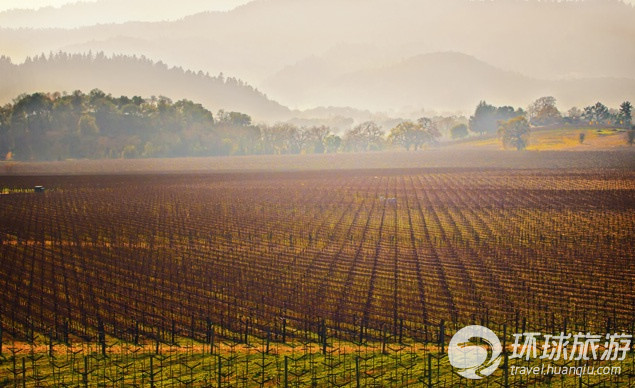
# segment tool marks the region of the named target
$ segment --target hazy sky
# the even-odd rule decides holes
[[[301,109],[319,106],[345,106],[376,111],[416,111],[421,108],[448,111],[470,111],[481,99],[499,105],[525,106],[540,96],[554,96],[563,107],[584,106],[600,101],[613,107],[633,98],[635,91],[635,23],[635,7],[612,0],[560,1],[393,0],[97,0],[85,2],[70,0],[0,0],[0,54],[10,57],[14,64],[51,52],[141,56],[185,69],[240,79],[264,92],[270,98],[288,107]],[[26,82],[7,98],[11,98],[25,90],[70,90],[91,87],[109,79],[89,63],[77,65],[76,71],[91,75],[83,86],[77,87],[72,72],[65,79],[54,72],[68,69],[52,62],[40,65],[43,79],[36,79],[25,70]],[[135,64],[128,60],[113,60],[121,76],[115,77],[139,89],[108,89],[112,94],[167,95],[173,98],[192,98],[192,91],[176,82],[148,92]],[[203,11],[222,11],[248,3],[241,11],[202,14],[182,20],[177,19]],[[59,6],[37,10],[1,11],[14,6],[26,7]],[[177,20],[172,23],[151,23],[163,20]],[[103,23],[109,25],[77,29]],[[208,106],[219,106],[212,99]],[[125,23],[144,20],[149,23]]]
[[[66,4],[78,2],[78,0],[0,0],[0,11],[17,8],[22,9],[30,8],[33,9],[49,6],[60,6]],[[217,10],[221,11],[231,9],[239,5],[244,4],[249,2],[249,0],[212,0],[208,2],[210,10]],[[82,2],[94,2],[97,0],[85,0]]]
[[[0,0],[0,11],[16,8],[37,8],[49,6],[58,6],[70,3],[78,2],[78,0]],[[251,0],[209,0],[210,10],[217,10],[222,11],[231,9],[242,4],[248,3]],[[635,0],[624,0],[624,1],[635,5]],[[97,0],[81,0],[84,2],[93,2]],[[178,2],[174,3],[178,5]]]

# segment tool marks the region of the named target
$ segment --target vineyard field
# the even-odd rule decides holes
[[[0,339],[4,344],[0,366],[0,380],[18,381],[21,377],[15,366],[17,343],[25,349],[42,346],[41,354],[47,354],[47,345],[98,344],[124,344],[153,353],[178,343],[189,343],[204,353],[251,344],[258,350],[272,343],[283,357],[301,344],[317,344],[315,354],[328,358],[318,344],[338,344],[338,354],[352,356],[356,347],[369,346],[389,363],[393,360],[378,348],[400,344],[400,361],[412,353],[421,359],[406,381],[426,383],[427,360],[415,344],[426,344],[439,354],[454,331],[467,324],[483,324],[501,333],[533,331],[632,332],[635,324],[635,172],[630,154],[623,154],[625,168],[427,168],[352,170],[186,173],[111,175],[7,176],[0,178],[5,195],[0,195]],[[354,384],[354,358],[350,358],[343,384]],[[191,378],[190,386],[217,386],[203,377]],[[276,386],[258,380],[245,378],[244,386]],[[19,190],[37,185],[46,186],[45,194]],[[281,379],[281,358],[275,360],[279,368],[266,373]],[[320,372],[325,386],[339,378]],[[203,359],[213,376],[217,361]],[[243,385],[218,376],[221,385]],[[145,366],[150,358],[134,355]]]

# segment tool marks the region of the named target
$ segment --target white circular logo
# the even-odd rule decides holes
[[[493,331],[483,326],[474,325],[468,326],[458,331],[451,339],[448,349],[448,353],[450,364],[455,368],[459,369],[457,373],[462,376],[469,379],[481,379],[490,375],[495,372],[501,361],[502,346],[499,339]],[[473,338],[481,339],[484,343],[483,345],[478,345],[470,341]],[[491,357],[487,356],[491,351]]]

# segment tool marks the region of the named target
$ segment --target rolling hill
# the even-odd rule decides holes
[[[484,99],[501,104],[526,105],[541,95],[554,94],[564,108],[601,100],[610,105],[635,96],[633,85],[635,57],[635,7],[617,0],[549,1],[385,0],[254,0],[228,12],[201,12],[177,20],[148,22],[133,21],[119,24],[103,24],[71,29],[56,28],[32,29],[0,28],[0,53],[20,62],[28,56],[60,51],[72,53],[104,52],[109,55],[143,56],[184,68],[216,74],[223,72],[233,75],[267,92],[270,97],[289,107],[302,109],[335,105],[378,110],[405,107],[433,109],[471,110],[478,100]],[[160,94],[158,78],[153,86],[143,88]],[[201,90],[198,84],[190,97],[199,98]],[[104,12],[103,21],[113,21],[112,17]],[[54,81],[43,77],[43,87]],[[120,0],[100,0],[99,4]]]
[[[277,120],[289,118],[290,113],[289,109],[269,99],[262,93],[238,79],[221,75],[215,76],[168,66],[161,62],[155,62],[143,57],[127,56],[85,55],[61,53],[47,57],[42,55],[18,65],[13,64],[6,56],[0,60],[0,73],[4,75],[0,79],[0,102],[8,102],[21,93],[82,90],[87,91],[97,88],[114,95],[165,96],[174,100],[183,99],[194,100],[201,103],[211,110],[239,111],[250,115],[257,120]]]
[[[284,68],[313,55],[319,56],[339,46],[365,46],[364,67],[383,65],[422,54],[440,51],[464,52],[500,68],[540,78],[567,77],[632,77],[635,58],[635,46],[631,44],[635,38],[635,8],[618,0],[562,2],[540,1],[397,0],[255,0],[229,12],[205,12],[168,22],[133,22],[68,29],[0,29],[0,52],[17,60],[49,51],[94,52],[114,49],[115,53],[143,55],[187,68],[208,71],[215,74],[221,71],[230,72],[260,87],[259,82]],[[147,43],[130,47],[125,42],[129,41]]]
[[[616,107],[622,101],[635,98],[635,79],[606,77],[547,80],[529,77],[515,72],[505,71],[465,54],[452,52],[436,52],[412,57],[390,65],[366,70],[339,73],[337,68],[328,64],[334,62],[321,58],[309,58],[295,66],[286,68],[265,82],[264,87],[270,94],[283,101],[295,101],[300,104],[348,104],[373,110],[425,107],[449,111],[456,110],[471,111],[481,99],[500,105],[526,106],[529,101],[544,95],[552,95],[556,97],[561,108],[566,109],[572,106],[585,106],[599,100]]]

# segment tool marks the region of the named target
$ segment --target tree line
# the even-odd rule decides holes
[[[0,153],[5,159],[26,160],[61,160],[77,158],[137,158],[269,154],[325,153],[381,150],[392,144],[415,150],[434,142],[441,135],[432,119],[422,118],[415,122],[408,121],[402,122],[390,131],[389,137],[375,122],[363,122],[339,136],[326,126],[299,127],[290,123],[266,124],[254,124],[251,117],[245,113],[220,110],[215,114],[200,104],[185,99],[174,102],[169,98],[161,96],[148,98],[123,96],[115,97],[96,88],[87,94],[80,91],[70,93],[37,93],[20,95],[11,103],[0,107]]]
[[[400,121],[387,133],[378,125],[371,121],[362,123],[339,135],[326,126],[299,127],[290,123],[254,124],[251,117],[245,113],[221,110],[214,114],[202,105],[186,99],[174,102],[166,97],[114,97],[97,88],[86,94],[78,90],[72,93],[37,93],[20,95],[11,103],[0,107],[0,154],[4,159],[27,160],[61,160],[77,158],[101,159],[106,158],[145,158],[266,154],[326,153],[376,151],[392,146],[414,151],[437,143],[444,132],[455,139],[466,137],[470,132],[483,135],[498,133],[505,146],[522,149],[527,146],[530,126],[571,124],[580,125],[612,125],[630,128],[632,105],[628,102],[623,103],[618,110],[612,110],[599,103],[580,110],[573,107],[565,117],[556,109],[554,97],[543,97],[532,103],[526,111],[507,106],[496,107],[483,101],[476,107],[474,115],[464,122],[453,118],[421,118],[411,121]]]
[[[473,132],[481,135],[497,133],[504,146],[521,150],[527,147],[531,127],[560,126],[581,126],[621,128],[629,131],[628,136],[628,143],[632,144],[635,139],[632,124],[632,104],[628,101],[623,102],[618,109],[611,109],[600,102],[580,109],[576,107],[571,108],[565,116],[557,109],[555,97],[546,96],[537,99],[529,105],[526,111],[521,108],[515,109],[509,106],[496,107],[482,100],[477,106],[474,115],[469,118],[469,129]],[[464,127],[455,134],[453,129],[453,137],[459,138],[469,135]],[[584,142],[584,137],[581,133],[580,141]]]

